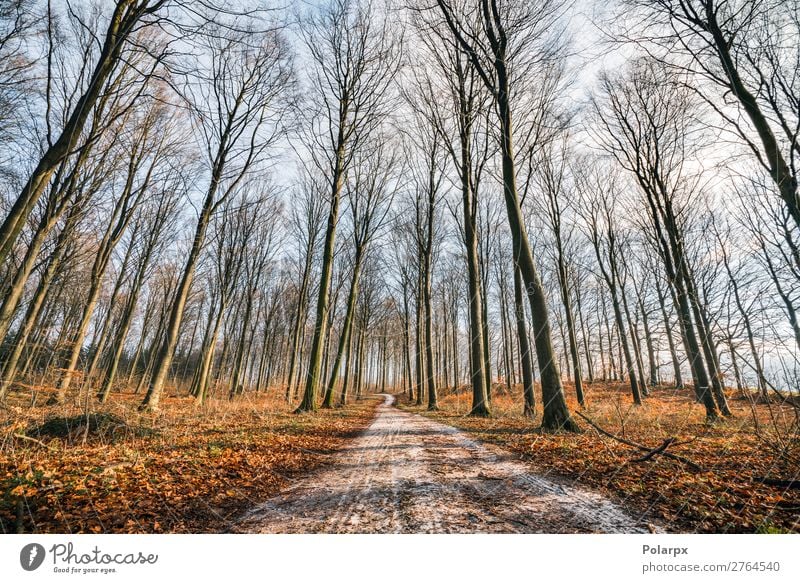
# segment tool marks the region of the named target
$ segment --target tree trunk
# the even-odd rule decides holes
[[[173,357],[177,343],[185,307],[194,276],[195,267],[199,259],[214,206],[214,200],[218,187],[222,169],[217,167],[217,171],[213,176],[198,220],[192,245],[183,270],[169,314],[165,336],[158,349],[154,362],[153,374],[143,401],[140,406],[139,410],[158,411],[161,394],[171,366]]]
[[[504,195],[513,242],[515,264],[520,270],[531,307],[531,315],[534,331],[534,341],[540,372],[542,391],[543,416],[542,427],[547,430],[555,431],[560,430],[577,431],[578,427],[572,418],[567,407],[553,344],[544,289],[535,265],[518,199],[514,155],[511,108],[509,101],[509,83],[504,63],[498,60],[498,106],[500,114],[502,165]]]
[[[514,272],[514,288],[515,310],[519,348],[521,357],[523,384],[524,407],[523,412],[526,417],[534,417],[535,413],[535,399],[532,358],[529,343],[523,298],[522,283],[519,269],[515,267]]]
[[[672,332],[672,328],[669,317],[666,310],[666,305],[665,298],[660,286],[657,282],[656,287],[662,318],[664,322],[666,336],[671,359],[673,364],[673,371],[676,390],[684,388],[684,384],[682,376],[680,362]]]
[[[336,161],[334,169],[332,184],[331,203],[327,222],[325,238],[314,331],[303,399],[296,412],[308,412],[317,410],[317,395],[322,372],[323,353],[327,342],[327,329],[330,291],[336,231],[341,193],[344,179],[344,128],[340,122],[336,153]]]
[[[362,256],[360,248],[356,253],[353,267],[353,271],[344,320],[338,343],[337,350],[323,402],[323,408],[333,408],[334,402],[335,387],[339,376],[341,364],[347,346],[349,345],[358,294],[359,280],[361,268]]]
[[[140,3],[136,0],[118,0],[110,19],[105,34],[98,59],[87,87],[75,104],[58,138],[47,148],[0,226],[0,264],[5,262],[23,229],[29,215],[39,199],[58,166],[75,148],[82,134],[83,128],[117,63],[128,36],[134,31],[136,24],[143,15],[153,9],[147,7],[147,2]]]
[[[561,247],[560,234],[560,228],[556,234],[557,241],[557,245],[559,285],[562,301],[564,307],[569,348],[577,399],[580,406],[585,408],[585,400],[582,382],[582,376],[574,318],[571,299],[569,291],[567,268]]]

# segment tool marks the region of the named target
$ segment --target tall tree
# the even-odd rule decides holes
[[[100,40],[99,52],[86,56],[94,61],[90,77],[57,136],[49,136],[44,152],[19,193],[0,227],[0,264],[5,261],[23,229],[27,218],[49,183],[59,165],[76,147],[81,139],[84,126],[102,92],[103,88],[119,64],[130,37],[141,23],[152,17],[166,5],[168,0],[116,0],[105,31]]]
[[[157,409],[176,347],[187,299],[212,216],[246,177],[256,170],[270,153],[270,148],[282,135],[285,128],[282,119],[289,103],[287,97],[291,96],[293,74],[291,54],[280,28],[263,31],[220,29],[204,36],[195,68],[187,74],[180,92],[193,115],[208,166],[209,180],[196,225],[191,247],[183,268],[169,316],[164,339],[158,350],[150,383],[141,408],[152,410]]]
[[[323,408],[333,408],[336,383],[347,347],[350,343],[363,263],[371,242],[378,236],[385,223],[397,183],[396,175],[398,162],[396,152],[386,136],[379,133],[373,137],[361,148],[346,188],[352,223],[353,254],[352,271],[344,318],[337,349],[323,401]],[[342,395],[346,394],[343,388]]]
[[[686,213],[686,205],[680,201],[696,193],[696,183],[686,173],[686,162],[696,151],[697,145],[692,143],[691,99],[688,93],[672,83],[664,71],[649,60],[641,60],[633,64],[625,78],[607,76],[603,79],[604,101],[595,100],[595,107],[603,134],[600,138],[606,149],[622,167],[632,175],[644,196],[653,233],[657,241],[663,263],[677,300],[686,342],[686,351],[698,383],[695,388],[709,418],[715,417],[719,408],[726,416],[730,414],[702,318],[701,310],[687,254],[682,215]]]
[[[450,3],[446,0],[437,0],[437,4],[446,23],[459,45],[469,56],[472,63],[492,96],[498,115],[504,196],[513,243],[515,264],[520,268],[531,308],[535,344],[543,394],[543,428],[550,430],[565,430],[574,431],[578,429],[567,408],[551,332],[545,292],[533,257],[521,208],[517,187],[512,98],[515,66],[526,67],[520,61],[533,53],[537,63],[562,58],[562,44],[557,34],[563,2],[525,2],[514,0],[500,3],[487,0],[480,0],[475,6]]]
[[[327,177],[330,196],[315,320],[304,393],[297,412],[316,411],[320,384],[324,382],[322,364],[328,337],[329,300],[341,196],[352,160],[364,140],[383,123],[388,113],[390,90],[400,63],[398,37],[391,27],[388,19],[368,0],[331,0],[327,5],[306,16],[301,28],[304,42],[312,65],[309,82],[312,101],[304,105],[310,110],[310,127],[307,141],[311,162]]]
[[[763,168],[767,170],[796,227],[800,226],[800,195],[797,164],[800,159],[800,111],[797,106],[800,93],[796,81],[796,73],[800,65],[800,54],[797,50],[797,31],[800,26],[800,3],[795,0],[625,0],[624,6],[632,8],[646,20],[637,19],[635,37],[640,43],[643,36],[655,48],[654,55],[672,67],[689,73],[697,79],[693,86],[730,129],[740,137]],[[727,96],[736,102],[738,111],[730,111]],[[740,112],[744,113],[750,125],[743,122]]]

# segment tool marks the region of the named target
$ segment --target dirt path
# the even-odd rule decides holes
[[[280,494],[252,511],[235,527],[234,532],[275,533],[457,533],[488,532],[523,533],[548,532],[647,532],[647,528],[600,495],[560,484],[531,473],[530,468],[499,448],[478,443],[457,429],[393,407],[394,398],[387,395],[370,427],[341,452],[330,466],[298,481]]]

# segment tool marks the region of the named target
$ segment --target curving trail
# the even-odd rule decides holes
[[[234,527],[233,532],[270,533],[475,533],[648,532],[647,525],[637,521],[616,505],[600,495],[570,486],[565,486],[530,472],[530,468],[499,448],[478,443],[457,429],[393,407],[394,397],[386,395],[371,426],[359,437],[337,454],[331,465],[298,481],[275,497],[251,511]]]

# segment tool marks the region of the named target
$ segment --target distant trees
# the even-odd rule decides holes
[[[582,70],[570,44],[572,4],[515,0],[442,0],[399,7],[376,0],[331,0],[297,14],[290,34],[286,9],[245,3],[235,8],[179,0],[51,3],[0,0],[0,395],[46,387],[51,405],[113,399],[118,391],[132,393],[145,411],[157,411],[164,395],[188,396],[196,405],[276,389],[300,413],[341,406],[372,391],[404,392],[411,403],[434,410],[468,388],[470,415],[488,417],[511,396],[548,431],[578,430],[569,408],[591,407],[593,383],[612,383],[634,405],[646,407],[648,394],[666,385],[691,392],[711,420],[731,414],[730,392],[767,401],[797,386],[800,343],[800,234],[797,207],[797,2],[625,0],[606,38],[628,46],[612,70]]]
[[[298,247],[299,280],[296,284],[296,290],[293,307],[291,336],[286,387],[286,398],[288,402],[297,395],[301,377],[300,370],[301,350],[304,338],[309,304],[309,298],[314,276],[312,269],[319,242],[321,238],[324,215],[325,186],[313,168],[303,175],[304,181],[300,183],[292,210],[291,220],[292,228],[292,239],[296,238]]]
[[[618,184],[611,177],[592,173],[581,176],[582,203],[586,233],[594,251],[597,268],[608,290],[621,351],[624,357],[626,371],[634,404],[642,405],[642,380],[638,374],[630,346],[630,332],[623,314],[622,291],[620,287],[621,272],[624,252],[624,247],[620,240],[621,234],[616,223],[616,217],[620,208],[613,203],[613,188]],[[604,190],[611,186],[610,192]]]
[[[440,231],[439,222],[442,193],[442,185],[444,178],[442,149],[437,135],[433,129],[421,122],[411,136],[418,148],[407,148],[407,156],[414,161],[410,164],[412,171],[410,197],[410,205],[414,218],[411,226],[417,265],[417,326],[420,343],[420,364],[424,352],[424,370],[423,381],[418,387],[417,401],[421,402],[423,391],[428,395],[427,408],[435,411],[438,407],[434,354],[432,276],[434,260],[440,243],[435,235]]]
[[[572,286],[570,280],[571,263],[570,250],[571,229],[564,223],[570,219],[570,202],[564,192],[571,187],[568,183],[568,167],[570,155],[566,138],[562,140],[545,145],[537,165],[538,180],[542,196],[543,215],[552,235],[552,244],[560,295],[563,306],[574,384],[578,403],[584,407],[585,402],[575,314],[572,303]]]

